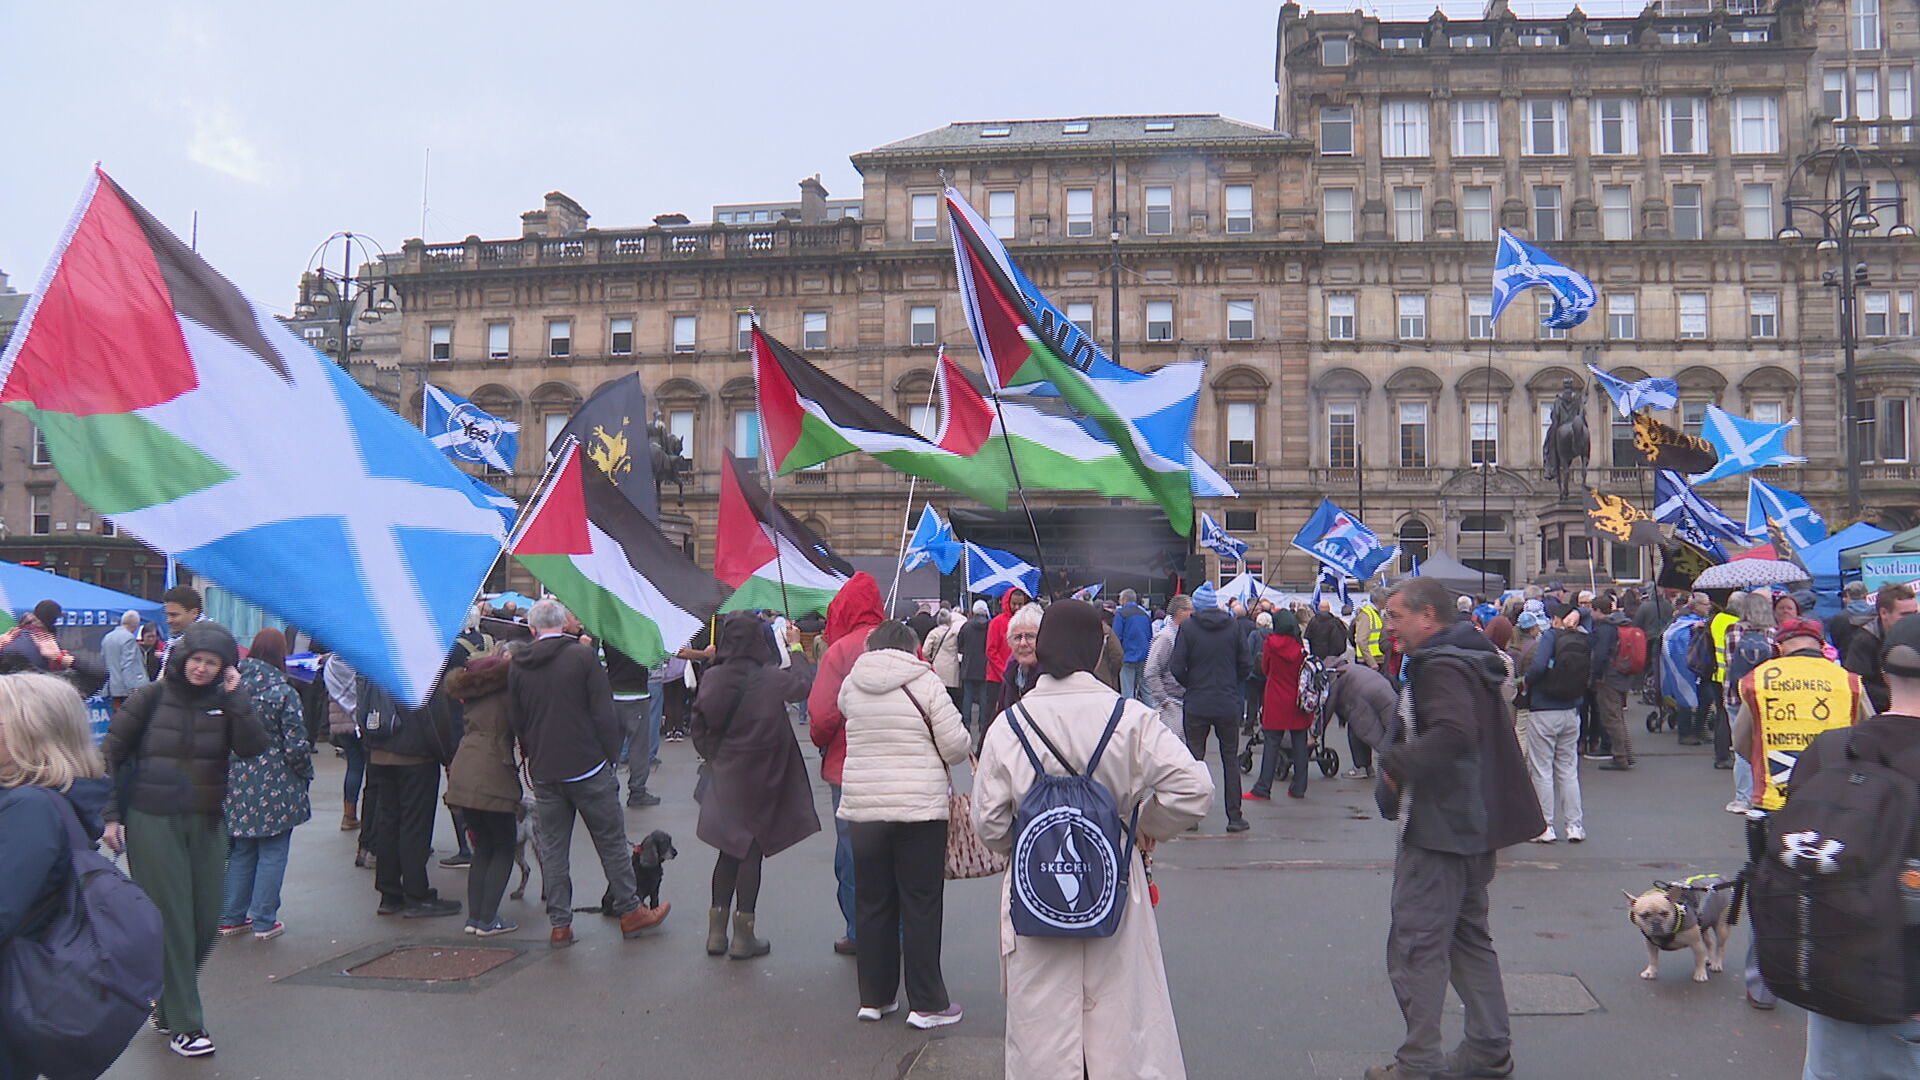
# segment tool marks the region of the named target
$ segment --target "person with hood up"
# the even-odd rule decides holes
[[[481,656],[449,672],[444,682],[447,694],[461,703],[465,726],[449,769],[445,803],[462,811],[472,835],[473,856],[468,873],[466,932],[487,938],[517,931],[517,923],[498,918],[498,909],[514,866],[518,811],[522,800],[509,715],[509,660],[503,656]]]
[[[1032,600],[1027,593],[1016,587],[1008,589],[999,599],[1000,609],[989,625],[987,640],[987,681],[998,683],[1003,678],[1011,650],[1007,635],[1007,627],[1014,614]]]
[[[104,840],[113,851],[126,850],[130,874],[162,913],[164,940],[163,992],[154,1016],[156,1026],[170,1035],[169,1049],[184,1058],[214,1054],[197,983],[199,969],[217,939],[224,889],[228,838],[222,819],[231,757],[253,757],[269,749],[268,737],[240,683],[237,642],[223,626],[209,620],[187,625],[169,654],[160,680],[136,691],[112,721],[100,747],[109,775],[130,767],[130,779],[107,807]]]
[[[61,606],[50,598],[37,603],[31,611],[22,615],[17,626],[0,635],[0,670],[33,670],[56,673],[68,670],[73,666],[73,657],[59,643],[53,628],[63,614]]]
[[[820,829],[805,765],[784,705],[809,698],[809,690],[816,687],[815,670],[799,646],[799,630],[788,627],[785,644],[790,663],[783,669],[768,645],[763,625],[753,612],[734,612],[721,621],[715,663],[704,676],[692,707],[690,738],[705,764],[695,793],[700,809],[696,835],[719,852],[713,873],[706,953],[744,959],[767,954],[771,945],[756,936],[756,912],[764,858],[780,853]],[[844,719],[835,700],[834,711],[842,767],[845,753]],[[812,722],[819,722],[819,706],[811,704]],[[878,587],[873,587],[874,611],[878,611]],[[859,629],[863,641],[874,623]],[[733,910],[729,941],[728,908]]]
[[[1011,919],[1008,890],[1013,874],[1002,875],[999,930],[1002,989],[1006,997],[1005,1066],[1006,1080],[1079,1080],[1083,1077],[1177,1080],[1186,1076],[1142,854],[1204,818],[1214,792],[1208,772],[1148,705],[1126,698],[1118,724],[1093,776],[1112,794],[1124,821],[1138,808],[1137,846],[1131,866],[1126,908],[1111,937],[1063,938],[1016,935]],[[1051,776],[1086,766],[1120,697],[1091,676],[1101,648],[1099,618],[1089,604],[1065,599],[1046,610],[1037,649],[1041,675],[1021,703],[1023,723],[1040,729],[1069,761],[1062,762],[1036,740],[1036,751]],[[1020,803],[1036,780],[1034,766],[1009,727],[996,724],[987,737],[974,780],[972,817],[980,839],[990,850],[1010,854],[1016,839],[1014,826]]]
[[[1249,735],[1260,726],[1265,700],[1267,682],[1262,663],[1265,641],[1273,634],[1277,611],[1261,610],[1254,617],[1255,629],[1247,636],[1247,649],[1251,671],[1247,684],[1243,732]]]
[[[1153,622],[1151,614],[1140,604],[1138,594],[1133,588],[1122,589],[1119,597],[1120,605],[1114,614],[1113,629],[1122,646],[1121,692],[1123,696],[1139,699],[1151,705],[1142,682],[1144,667],[1153,638]]]
[[[1539,834],[1546,827],[1501,700],[1509,670],[1493,644],[1469,622],[1456,619],[1448,589],[1434,578],[1413,577],[1394,588],[1387,601],[1386,625],[1408,654],[1392,743],[1380,756],[1382,812],[1404,824],[1393,873],[1386,967],[1408,1032],[1391,1065],[1368,1068],[1366,1080],[1426,1080],[1431,1077],[1506,1076],[1512,1074],[1509,1014],[1497,956],[1490,936],[1488,888],[1495,872],[1497,851]],[[1450,982],[1465,1005],[1465,1040],[1453,1052],[1443,1053],[1441,1021]]]
[[[959,610],[947,609],[942,612],[942,621],[930,632],[921,646],[921,650],[941,682],[957,711],[962,707],[960,629],[967,619]]]
[[[859,950],[857,960],[861,1020],[876,1021],[896,1010],[903,965],[910,1025],[924,1030],[959,1022],[963,1012],[948,996],[940,961],[950,781],[945,767],[966,761],[972,744],[955,708],[939,692],[939,678],[915,654],[911,629],[894,622],[875,628],[866,638],[866,649],[843,682],[838,700],[846,719],[847,750],[842,800],[836,816],[847,821],[854,849]]]
[[[854,872],[850,833],[838,817],[845,756],[845,718],[838,706],[840,683],[864,650],[865,640],[872,628],[886,621],[881,594],[876,580],[864,570],[853,575],[829,603],[825,633],[827,648],[820,661],[807,701],[809,737],[822,754],[820,776],[829,786],[835,817],[836,840],[833,863],[836,882],[836,897],[845,925],[845,935],[833,943],[835,953],[854,956],[856,927]]]
[[[1296,615],[1285,610],[1274,613],[1272,632],[1265,638],[1259,663],[1265,675],[1265,701],[1259,717],[1264,741],[1259,775],[1248,797],[1263,801],[1270,799],[1284,741],[1291,763],[1288,796],[1304,800],[1308,784],[1307,735],[1316,717],[1299,706],[1298,686],[1307,651],[1300,638]]]
[[[1193,596],[1194,614],[1177,629],[1168,666],[1169,676],[1185,690],[1182,700],[1184,734],[1194,758],[1205,761],[1209,732],[1219,742],[1228,833],[1246,831],[1249,827],[1242,814],[1242,797],[1237,744],[1243,708],[1242,697],[1251,666],[1244,636],[1233,616],[1218,606],[1214,587],[1204,583]]]
[[[1345,653],[1350,643],[1350,632],[1346,622],[1332,612],[1330,601],[1322,599],[1318,609],[1310,617],[1305,628],[1305,638],[1310,654],[1329,662]]]
[[[278,913],[293,829],[312,817],[308,790],[315,772],[298,697],[283,671],[287,640],[281,631],[270,627],[259,630],[239,666],[241,690],[247,694],[268,738],[268,751],[250,758],[232,758],[223,813],[231,842],[226,874],[225,902],[218,932],[224,937],[252,930],[257,940],[272,940],[285,930]]]
[[[99,839],[104,829],[101,814],[113,790],[90,734],[85,708],[71,686],[61,680],[33,672],[0,677],[0,865],[7,869],[0,877],[0,941],[40,932],[54,912],[47,902],[63,888],[72,867],[67,820],[69,810],[90,841]],[[0,1033],[0,1078],[15,1080],[22,1072]]]
[[[986,646],[990,624],[988,607],[985,601],[976,599],[972,604],[970,613],[958,631],[962,693],[961,711],[963,720],[972,732],[976,749],[983,737],[990,718],[986,713],[993,701],[988,695],[986,677]]]

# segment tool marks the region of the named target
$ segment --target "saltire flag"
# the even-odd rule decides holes
[[[1008,256],[1000,238],[988,228],[981,234],[982,246],[1001,265],[1037,320],[1042,340],[1055,342],[1055,353],[1082,370],[1103,389],[1114,408],[1131,419],[1144,438],[1165,457],[1175,460],[1185,459],[1191,468],[1190,489],[1195,497],[1238,497],[1238,491],[1191,446],[1190,431],[1197,406],[1202,365],[1189,362],[1169,364],[1150,373],[1140,373],[1112,361],[1103,350],[1040,291]],[[1021,388],[1033,396],[1059,398],[1059,392],[1048,382]]]
[[[647,432],[649,416],[645,391],[636,370],[601,388],[581,405],[549,447],[550,454],[570,435],[580,444],[581,453],[611,479],[620,492],[650,519],[658,522],[658,499]]]
[[[983,547],[969,541],[964,543],[969,592],[990,596],[998,596],[1017,586],[1030,597],[1039,596],[1040,572],[1037,568],[1011,552]]]
[[[1709,632],[1706,620],[1689,611],[1679,612],[1662,635],[1660,645],[1660,679],[1662,696],[1672,701],[1683,711],[1697,708],[1699,701],[1699,680],[1686,662],[1693,634]],[[1683,585],[1666,586],[1667,576],[1663,569],[1661,583],[1663,587],[1690,588],[1693,575],[1685,578]]]
[[[1074,592],[1071,598],[1090,603],[1096,600],[1104,588],[1105,581],[1086,586]]]
[[[1617,543],[1631,545],[1657,545],[1663,541],[1658,525],[1650,515],[1622,497],[1603,494],[1592,488],[1588,488],[1587,514],[1594,528],[1612,538]]]
[[[1567,330],[1584,322],[1597,303],[1598,295],[1591,281],[1583,275],[1564,266],[1540,249],[1522,241],[1503,228],[1498,234],[1491,309],[1491,318],[1496,321],[1503,310],[1521,291],[1535,287],[1547,289],[1552,296],[1552,310],[1541,322],[1544,327]]]
[[[719,582],[699,567],[617,488],[607,473],[588,465],[577,441],[562,438],[547,480],[531,497],[528,511],[509,547],[514,557],[578,618],[586,629],[642,665],[655,666],[686,646],[722,602]]]
[[[942,520],[929,503],[925,506],[906,547],[902,565],[904,570],[910,571],[928,563],[934,563],[942,574],[951,573],[962,556],[962,545],[954,536],[950,523]]]
[[[1685,474],[1701,472],[1712,469],[1718,463],[1718,455],[1713,445],[1705,440],[1669,426],[1655,419],[1649,412],[1642,411],[1633,415],[1634,445],[1646,464],[1658,469],[1666,469]]]
[[[1710,469],[1688,478],[1697,484],[1737,475],[1767,466],[1805,463],[1806,459],[1786,452],[1784,444],[1787,432],[1798,424],[1796,419],[1777,424],[1754,421],[1728,413],[1715,405],[1707,404],[1702,436],[1717,450],[1718,463]]]
[[[1116,407],[1114,397],[1138,389],[1133,385],[1095,379],[1085,369],[1061,355],[1057,328],[1051,339],[1041,334],[1044,327],[1012,281],[1005,252],[987,226],[954,188],[945,191],[958,276],[968,321],[980,349],[987,378],[994,390],[1034,383],[1048,383],[1116,449],[1166,513],[1173,528],[1183,536],[1193,530],[1192,469],[1184,446],[1169,456],[1147,438],[1132,417],[1140,409]],[[1182,430],[1190,430],[1198,389],[1200,365],[1191,366],[1192,396],[1168,394],[1161,404],[1185,417]],[[1155,392],[1164,393],[1175,384],[1168,380]]]
[[[503,535],[511,532],[518,520],[519,505],[514,499],[476,478],[469,475],[467,479],[486,505],[502,516],[503,524]]]
[[[1770,521],[1776,524],[1795,549],[1808,547],[1827,538],[1828,529],[1825,521],[1800,495],[1750,477],[1746,529],[1749,538],[1757,539],[1768,535]]]
[[[1319,612],[1324,590],[1329,584],[1335,589],[1340,609],[1348,609],[1352,607],[1347,588],[1347,578],[1345,574],[1323,563],[1310,600],[1311,610]]]
[[[488,466],[510,475],[518,451],[519,423],[489,414],[463,397],[428,383],[424,385],[422,429],[434,444],[456,460]]]
[[[1715,554],[1724,562],[1726,554],[1723,541],[1745,546],[1748,542],[1744,525],[1733,520],[1714,504],[1694,491],[1680,474],[1669,470],[1660,470],[1655,475],[1653,516],[1657,521],[1674,526],[1676,536],[1703,550]]]
[[[1244,560],[1248,547],[1246,542],[1232,536],[1208,514],[1203,512],[1200,516],[1200,529],[1198,544],[1211,550],[1224,557],[1240,561]]]
[[[1075,411],[1058,395],[1031,393],[1027,387],[1000,392],[997,408],[988,401],[972,375],[942,353],[937,378],[943,423],[936,441],[958,453],[978,455],[981,459],[1004,463],[1011,452],[1013,464],[1005,470],[1010,479],[1016,472],[1023,488],[1090,492],[1152,504],[1155,494],[1109,439],[1085,416]]]
[[[419,430],[368,395],[346,374],[253,303],[97,168],[0,361],[0,400],[30,418],[44,437],[61,476],[85,503],[155,549],[190,565],[240,596],[324,640],[399,701],[416,706],[426,701],[481,582],[501,550],[502,520],[464,476]],[[299,453],[274,453],[291,431],[298,433]]]
[[[1630,417],[1642,408],[1671,409],[1677,406],[1679,388],[1676,380],[1661,378],[1647,378],[1630,383],[1589,363],[1588,367],[1598,383],[1608,392],[1621,417]]]
[[[1324,564],[1360,581],[1368,580],[1398,551],[1397,547],[1386,545],[1371,529],[1329,499],[1324,500],[1292,540],[1292,545]]]
[[[755,323],[751,332],[762,447],[774,474],[785,475],[848,453],[864,452],[899,472],[936,482],[1001,511],[1006,507],[1007,483],[1001,461],[952,451],[916,433],[883,408],[821,370],[766,333]]]
[[[721,606],[719,611],[772,610],[793,618],[812,613],[824,614],[829,603],[855,571],[814,532],[778,505],[752,475],[757,464],[724,451],[716,534],[715,577],[735,590]]]

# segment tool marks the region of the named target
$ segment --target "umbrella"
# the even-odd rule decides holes
[[[1739,559],[1705,569],[1694,582],[1694,588],[1703,590],[1716,589],[1739,589],[1798,582],[1808,580],[1810,576],[1806,569],[1792,562],[1769,559]]]

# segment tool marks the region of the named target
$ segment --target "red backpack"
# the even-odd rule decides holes
[[[1614,673],[1631,676],[1643,674],[1647,670],[1648,656],[1648,643],[1644,630],[1635,625],[1623,625],[1618,628],[1616,647],[1611,662]]]

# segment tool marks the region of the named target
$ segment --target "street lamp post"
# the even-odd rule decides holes
[[[1786,220],[1776,237],[1783,241],[1799,241],[1808,237],[1795,221],[1806,217],[1819,224],[1815,251],[1836,253],[1839,266],[1823,271],[1823,286],[1836,290],[1843,359],[1842,453],[1844,457],[1849,519],[1857,520],[1862,514],[1858,405],[1855,366],[1857,346],[1857,288],[1871,283],[1865,261],[1854,261],[1854,240],[1883,228],[1887,237],[1904,238],[1915,236],[1915,229],[1905,221],[1904,201],[1897,193],[1898,175],[1890,164],[1872,152],[1843,144],[1806,155],[1790,176],[1783,205]],[[1876,197],[1871,192],[1871,178],[1876,172],[1895,182],[1895,195]],[[1817,194],[1810,191],[1811,182],[1821,185]],[[1892,224],[1880,219],[1882,214],[1892,215]]]
[[[351,335],[355,307],[363,307],[358,318],[371,326],[398,309],[389,284],[383,280],[376,282],[367,275],[355,276],[353,266],[357,246],[364,265],[371,266],[378,261],[380,251],[377,244],[370,246],[365,235],[336,231],[316,249],[302,278],[300,299],[293,311],[297,319],[314,319],[319,313],[321,305],[331,302],[338,332],[337,359],[343,371],[348,369],[353,345]],[[339,240],[342,247],[342,269],[336,273],[323,265],[327,248]],[[332,286],[333,298],[328,297],[328,285]]]

